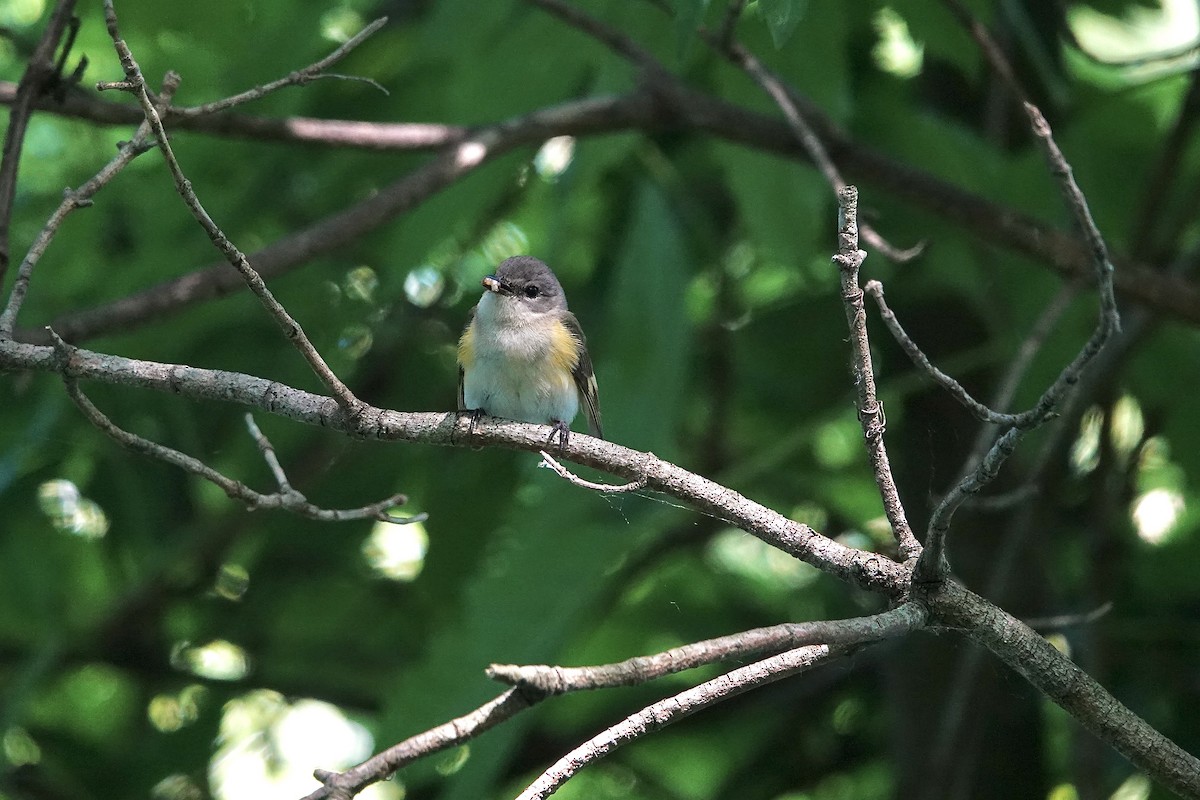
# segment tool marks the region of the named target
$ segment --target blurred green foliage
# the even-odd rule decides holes
[[[239,508],[212,487],[121,449],[83,421],[51,376],[7,374],[0,383],[0,798],[298,797],[313,789],[312,768],[341,768],[395,741],[470,710],[499,691],[482,674],[489,662],[602,663],[774,622],[860,615],[880,604],[716,521],[652,495],[601,496],[567,485],[526,454],[359,442],[259,415],[295,485],[323,507],[356,507],[402,490],[427,518],[420,536],[383,541],[367,522],[333,525]],[[455,394],[454,344],[484,274],[506,255],[528,251],[553,264],[590,339],[610,438],[676,461],[858,547],[891,548],[859,443],[837,277],[830,263],[836,212],[829,189],[808,166],[686,130],[597,136],[507,155],[334,254],[317,257],[270,285],[342,377],[368,402],[400,410],[452,410]],[[1189,751],[1200,751],[1197,686],[1200,433],[1191,402],[1200,350],[1195,328],[1160,317],[1093,393],[1091,445],[1071,427],[1031,499],[1016,508],[960,514],[950,553],[962,578],[1020,615],[1039,617],[1114,605],[1102,620],[1063,632],[1077,662]],[[924,635],[728,702],[615,754],[568,783],[559,797],[655,800],[1105,796],[1130,779],[1131,768],[989,659],[967,672],[967,643]],[[121,29],[149,78],[180,72],[179,104],[207,103],[311,63],[380,13],[391,22],[335,69],[382,85],[325,79],[268,96],[245,111],[262,115],[480,125],[572,99],[631,90],[639,74],[591,38],[519,0],[374,0],[177,3],[119,0]],[[757,0],[737,28],[739,39],[863,144],[1018,211],[1069,227],[1057,190],[1021,118],[939,3]],[[1198,243],[1195,189],[1200,147],[1188,142],[1164,185],[1148,183],[1192,79],[1177,69],[1102,67],[1065,44],[1054,3],[967,4],[1002,32],[1022,78],[1045,109],[1114,251],[1164,268]],[[864,277],[882,279],[899,317],[935,360],[986,398],[1060,284],[1052,266],[989,245],[938,217],[860,181],[866,216],[897,244],[932,243],[924,257],[902,266],[871,254]],[[38,268],[20,323],[27,329],[215,263],[219,257],[178,199],[157,153],[146,154],[65,224]],[[210,213],[245,252],[260,248],[378,191],[430,157],[175,132],[177,155]],[[555,699],[456,751],[404,770],[376,798],[509,798],[559,755],[642,706],[718,673],[713,667],[630,689]],[[244,372],[315,390],[317,382],[249,293],[239,293],[86,343],[93,350]],[[917,530],[962,465],[977,429],[971,418],[916,372],[871,316],[894,467]],[[272,481],[237,409],[100,385],[85,389],[119,423],[265,491]],[[588,2],[579,5],[633,37],[694,87],[775,116],[771,101],[691,34],[696,24],[720,25],[726,2]],[[94,173],[132,130],[37,113],[26,138],[11,238],[19,259],[62,194]],[[1093,296],[1083,291],[1036,358],[1017,400],[1028,404],[1077,350],[1094,320]],[[1154,4],[1107,0],[1070,7],[1081,42],[1100,41],[1096,20],[1142,20],[1116,40],[1163,50],[1148,28],[1177,26]],[[19,0],[0,10],[0,79],[16,81],[48,14],[42,0]],[[82,86],[121,76],[96,3],[83,3],[75,54],[89,57]],[[1050,436],[1035,435],[1007,468],[996,492],[1019,488]],[[1149,235],[1134,241],[1136,214],[1156,195],[1163,204]],[[389,576],[380,559],[401,561],[404,580]]]

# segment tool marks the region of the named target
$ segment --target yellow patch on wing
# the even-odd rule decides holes
[[[579,341],[564,324],[560,323],[554,326],[547,357],[554,369],[562,374],[570,374],[575,368],[578,362],[581,345]],[[460,353],[462,346],[460,342]]]
[[[465,329],[458,343],[457,350],[457,362],[465,368],[469,368],[474,364],[475,358],[475,328],[474,319]]]

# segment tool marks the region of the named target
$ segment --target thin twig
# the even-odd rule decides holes
[[[282,493],[289,493],[295,491],[291,485],[279,461],[274,447],[267,437],[262,432],[255,422],[252,413],[247,412],[244,417],[249,433],[254,440],[274,477],[279,488]]]
[[[21,152],[29,120],[36,100],[58,76],[54,56],[64,32],[69,26],[77,0],[59,0],[51,14],[46,28],[35,49],[19,82],[8,118],[8,123],[0,156],[0,284],[1,286],[10,260],[9,235]]]
[[[195,218],[205,230],[213,243],[242,276],[248,286],[282,330],[285,336],[304,357],[313,371],[331,391],[346,414],[355,419],[363,405],[329,367],[308,338],[300,325],[274,297],[259,274],[255,271],[244,254],[233,244],[205,210],[175,157],[159,114],[149,94],[141,71],[128,46],[120,36],[113,1],[105,0],[104,4],[107,26],[126,76],[127,89],[138,99],[173,178],[178,192]]]
[[[367,39],[382,28],[388,21],[387,16],[376,19],[325,57],[284,77],[217,101],[192,107],[169,107],[164,116],[168,123],[175,118],[185,119],[212,115],[239,105],[255,101],[281,89],[292,86],[302,86],[319,78],[335,78],[357,80],[369,83],[387,94],[387,90],[369,78],[329,74],[324,71],[344,58]]]
[[[716,35],[716,40],[720,48],[727,49],[733,45],[735,41],[736,26],[745,8],[746,0],[731,0],[728,5],[720,27]]]
[[[593,482],[579,477],[567,469],[545,451],[539,451],[543,461],[538,465],[550,469],[563,478],[574,485],[608,494],[623,493],[640,491],[646,487],[646,478],[639,478],[627,483],[618,485]]]
[[[858,189],[853,186],[847,186],[838,192],[839,217],[838,252],[833,258],[841,277],[841,293],[849,327],[853,361],[852,366],[858,401],[858,414],[865,438],[869,460],[891,529],[899,547],[901,561],[919,555],[922,549],[911,530],[893,477],[884,442],[885,419],[882,404],[877,400],[872,360],[866,326],[866,317],[862,291],[859,287],[859,269],[867,254],[859,249],[858,206]]]
[[[1031,628],[1043,632],[1084,626],[1089,625],[1109,614],[1114,607],[1113,602],[1109,601],[1088,612],[1076,614],[1057,615],[1048,617],[1023,619],[1023,622]]]
[[[597,735],[563,756],[518,796],[516,800],[545,800],[581,769],[618,748],[683,719],[707,707],[750,690],[802,672],[847,652],[849,648],[812,645],[788,651],[740,668],[650,705]]]
[[[642,69],[648,77],[659,79],[669,76],[669,72],[651,52],[637,43],[623,32],[585,13],[574,6],[560,0],[526,0],[530,3],[539,7],[600,42],[619,55]]]
[[[1013,425],[1017,419],[1016,415],[1000,413],[978,401],[957,381],[937,368],[928,357],[906,332],[894,313],[886,303],[882,283],[877,280],[869,280],[864,287],[864,291],[874,299],[880,311],[881,317],[897,342],[913,362],[917,366],[929,375],[955,399],[981,421],[1003,425]]]
[[[1064,285],[1047,304],[1018,348],[988,405],[1000,413],[1006,413],[1010,407],[1020,385],[1036,357],[1059,321],[1082,290],[1084,284],[1077,280]],[[965,475],[974,469],[990,448],[998,433],[992,426],[981,426],[960,475]]]
[[[532,688],[547,695],[556,695],[574,691],[639,685],[663,676],[722,661],[759,656],[816,644],[841,645],[860,643],[895,637],[919,628],[926,622],[926,610],[918,604],[907,603],[874,616],[837,620],[785,623],[693,643],[648,656],[642,656],[611,664],[582,667],[567,667],[544,665],[490,665],[487,671],[488,677],[510,685]]]
[[[405,519],[393,518],[386,513],[389,509],[404,504],[407,499],[403,494],[396,494],[381,501],[358,508],[339,510],[321,508],[308,502],[304,496],[289,486],[276,493],[266,494],[260,493],[208,466],[198,459],[125,430],[117,425],[94,405],[79,388],[75,365],[77,350],[51,331],[57,356],[61,363],[60,371],[69,397],[93,425],[123,446],[213,483],[232,499],[242,501],[248,509],[282,509],[306,518],[326,522],[340,522],[364,519],[374,519],[396,523],[421,521],[426,518],[424,514]]]
[[[64,191],[64,197],[30,247],[17,272],[7,305],[0,317],[0,338],[11,336],[19,313],[28,291],[33,272],[39,261],[65,220],[74,210],[91,205],[94,195],[120,173],[133,159],[153,148],[148,142],[151,132],[149,122],[143,119],[132,139],[122,144],[117,153],[100,171],[77,189]],[[179,84],[178,74],[169,72],[164,78],[160,102],[168,104]]]
[[[542,698],[532,692],[511,688],[469,713],[432,728],[398,743],[356,766],[339,773],[316,769],[313,776],[324,785],[305,797],[304,800],[340,800],[353,797],[369,785],[386,779],[405,765],[424,757],[461,744],[472,739],[539,702]]]
[[[1025,431],[1043,424],[1054,416],[1067,393],[1076,386],[1087,367],[1120,328],[1120,319],[1115,298],[1113,278],[1114,268],[1105,242],[1092,217],[1086,198],[1074,179],[1072,169],[1054,139],[1050,126],[1036,105],[1030,102],[1003,53],[984,26],[957,0],[942,0],[976,41],[992,69],[1020,102],[1067,204],[1087,242],[1099,292],[1099,314],[1095,329],[1076,356],[1063,368],[1032,408],[1016,416],[1014,426],[993,443],[974,471],[961,479],[942,501],[931,517],[922,554],[915,571],[918,580],[931,581],[945,578],[950,567],[945,556],[946,536],[953,513],[967,498],[992,479]]]
[[[733,63],[741,68],[771,97],[783,114],[787,123],[818,170],[836,195],[847,185],[839,169],[833,161],[817,133],[800,112],[797,104],[781,78],[762,64],[755,55],[735,41],[728,39],[723,35],[716,37],[709,35],[704,37]],[[924,243],[908,249],[896,248],[864,221],[859,223],[860,234],[867,244],[892,260],[903,263],[916,258],[924,249]]]

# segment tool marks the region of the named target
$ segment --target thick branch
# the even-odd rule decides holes
[[[934,619],[953,627],[965,629],[967,636],[987,648],[1071,715],[1085,728],[1123,754],[1131,763],[1184,798],[1200,798],[1200,760],[1185,751],[1112,696],[1096,681],[1025,624],[958,584],[948,580],[927,597]]]

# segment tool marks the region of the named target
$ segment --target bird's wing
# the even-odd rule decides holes
[[[564,315],[564,323],[571,334],[578,339],[581,345],[579,358],[571,371],[581,403],[586,413],[589,433],[598,438],[603,438],[601,419],[598,398],[598,390],[591,360],[586,344],[586,338],[576,318],[569,312]]]

